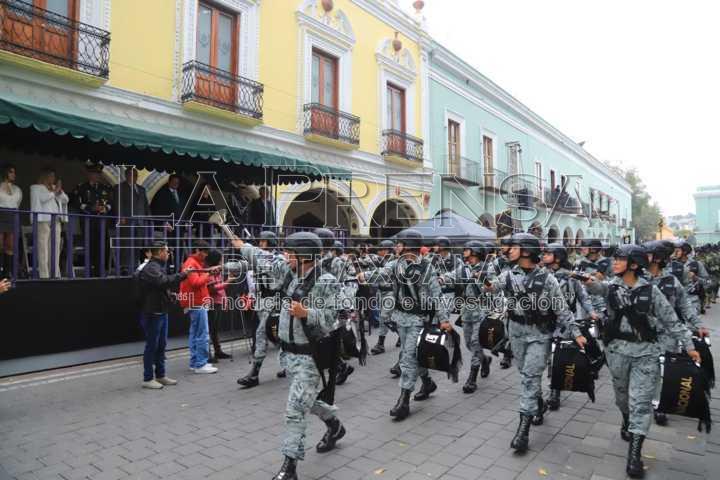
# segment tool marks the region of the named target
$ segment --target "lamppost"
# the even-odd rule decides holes
[[[663,232],[662,232],[664,225],[664,220],[662,219],[660,219],[658,223],[658,226],[659,240],[662,240]]]

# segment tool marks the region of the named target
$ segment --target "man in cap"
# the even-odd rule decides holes
[[[391,316],[392,321],[396,322],[401,341],[400,382],[401,393],[396,404],[390,411],[390,416],[399,421],[405,419],[410,413],[409,400],[419,375],[422,381],[422,387],[414,397],[415,402],[426,400],[437,388],[426,369],[419,366],[417,356],[417,341],[425,325],[432,323],[439,325],[444,331],[453,329],[448,319],[448,312],[437,301],[442,294],[437,275],[427,259],[420,256],[420,249],[423,243],[423,235],[415,229],[407,229],[400,232],[396,238],[398,244],[402,244],[403,248],[401,256],[387,265],[372,272],[359,274],[358,279],[362,282],[377,283],[381,280],[393,282],[393,289],[396,294]],[[433,310],[433,302],[438,307]]]
[[[517,233],[511,236],[508,260],[514,264],[511,270],[502,273],[496,278],[486,282],[486,291],[503,291],[508,299],[509,333],[513,351],[521,377],[520,418],[517,432],[511,443],[511,447],[519,453],[525,453],[529,446],[529,432],[531,423],[541,424],[543,413],[545,408],[541,390],[542,374],[546,367],[553,333],[557,326],[567,328],[582,348],[587,340],[582,335],[565,301],[556,279],[545,269],[540,267],[540,243],[538,238],[529,233]]]
[[[272,274],[272,265],[282,257],[279,247],[277,236],[274,232],[265,230],[261,232],[258,238],[258,248],[250,259],[252,260],[250,267],[255,274],[254,278],[257,290],[256,310],[258,318],[258,325],[255,335],[255,347],[251,371],[244,377],[239,378],[237,382],[245,390],[259,385],[259,374],[263,363],[266,357],[268,340],[267,331],[267,322],[274,316],[279,315],[279,310],[282,294],[281,290],[282,284]]]
[[[378,340],[376,345],[372,348],[371,353],[375,356],[385,352],[384,344],[389,328],[388,323],[390,320],[390,309],[382,309],[381,307],[380,311],[378,335]],[[394,258],[393,251],[396,243],[391,240],[382,240],[379,244],[377,251],[377,261],[373,262],[375,267],[384,267]],[[379,304],[382,305],[384,301],[389,301],[392,297],[394,293],[392,283],[380,281],[377,286],[379,294]]]
[[[603,296],[607,300],[608,317],[604,333],[607,362],[612,378],[616,403],[623,417],[620,437],[630,442],[627,461],[626,472],[632,478],[643,478],[645,469],[641,457],[642,445],[651,425],[653,412],[652,401],[661,378],[658,358],[664,349],[659,337],[660,331],[672,337],[682,345],[696,362],[700,362],[700,355],[695,351],[690,332],[678,319],[673,308],[657,287],[649,283],[643,276],[643,271],[649,266],[647,252],[640,245],[620,245],[615,253],[612,268],[614,276],[610,281],[601,281],[592,276],[586,284],[589,293]]]
[[[308,412],[317,415],[327,425],[327,431],[316,448],[319,454],[330,451],[345,434],[345,429],[337,416],[337,407],[320,399],[321,385],[324,381],[324,373],[318,369],[313,353],[320,340],[338,329],[336,309],[341,298],[340,285],[332,273],[323,268],[318,258],[323,245],[316,234],[309,232],[297,232],[288,236],[285,242],[285,251],[288,257],[278,256],[271,261],[269,271],[275,285],[280,283],[282,294],[293,301],[281,303],[278,334],[281,342],[280,364],[287,372],[290,382],[285,418],[286,428],[282,449],[285,460],[274,480],[297,480],[297,462],[304,459]],[[259,258],[267,254],[260,249],[246,244],[241,240],[234,240],[233,244],[252,265],[258,265]]]

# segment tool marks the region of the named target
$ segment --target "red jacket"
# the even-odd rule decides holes
[[[212,302],[207,285],[211,278],[208,273],[201,272],[188,274],[188,278],[181,282],[179,292],[180,304],[182,308],[195,308],[210,305]],[[195,255],[190,255],[183,264],[181,271],[184,271],[190,268],[195,269],[201,269],[205,268],[204,263]]]

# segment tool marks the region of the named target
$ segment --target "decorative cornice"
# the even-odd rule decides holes
[[[349,0],[354,4],[361,8],[401,33],[413,41],[417,42],[423,31],[420,23],[411,16],[405,12],[399,7],[391,3],[384,0]]]
[[[417,76],[417,68],[410,52],[405,47],[397,53],[393,53],[392,45],[393,39],[383,39],[376,52],[376,59],[379,65],[385,68],[393,73],[409,82],[414,82]]]
[[[354,34],[346,32],[336,29],[329,25],[313,17],[302,11],[296,11],[296,17],[299,25],[310,29],[316,33],[333,41],[340,44],[345,50],[352,50],[355,43],[355,39]]]
[[[532,126],[563,148],[582,160],[590,166],[601,170],[603,174],[612,178],[630,193],[630,186],[626,181],[603,162],[592,155],[581,147],[574,141],[532,111],[518,100],[457,56],[437,42],[433,42],[432,57],[432,70],[442,75],[443,71],[433,67],[445,68],[463,78],[480,90],[492,101],[501,107],[507,109],[516,115],[521,120]]]

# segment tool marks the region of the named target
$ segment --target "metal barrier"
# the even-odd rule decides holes
[[[141,250],[160,240],[166,242],[173,253],[168,269],[178,271],[183,261],[192,251],[193,243],[201,239],[207,241],[211,248],[224,249],[230,248],[230,241],[216,224],[205,221],[179,222],[174,225],[166,218],[154,217],[121,217],[106,215],[93,215],[74,213],[51,213],[0,209],[3,215],[11,215],[14,235],[13,255],[10,275],[4,274],[14,281],[20,279],[62,278],[66,279],[119,277],[131,276],[143,259]],[[243,224],[232,228],[240,238],[256,238],[262,230],[271,230],[281,237],[300,231],[312,231],[312,227],[268,226],[252,224]],[[338,240],[344,243],[348,240],[346,230],[335,228],[334,232]],[[39,215],[50,216],[50,222],[39,222]]]

